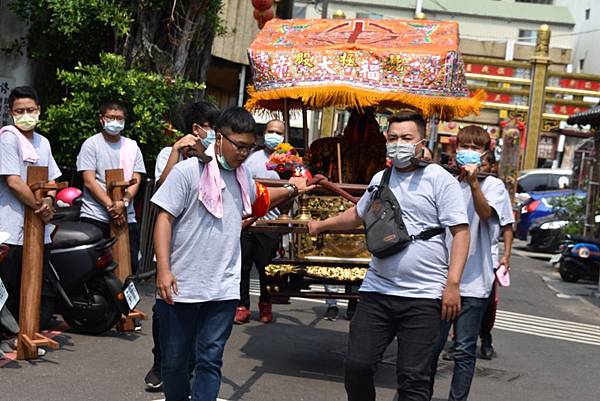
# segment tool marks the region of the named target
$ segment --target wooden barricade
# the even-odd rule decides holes
[[[113,255],[118,265],[115,273],[122,283],[125,283],[132,273],[131,264],[131,259],[128,223],[120,227],[115,224],[111,219],[110,226],[111,237],[118,238],[112,249]],[[125,192],[126,188],[136,183],[136,178],[125,182],[123,169],[110,169],[105,171],[105,179],[107,193],[113,202],[122,200]],[[116,327],[118,331],[122,332],[131,331],[135,329],[134,319],[147,320],[147,315],[137,309],[132,311],[126,316],[122,316]],[[127,220],[127,210],[125,210],[125,220]]]
[[[38,358],[37,347],[44,346],[54,349],[58,349],[60,344],[40,334],[39,329],[42,282],[43,284],[44,242],[45,224],[32,208],[25,207],[24,234],[21,279],[19,322],[20,330],[18,337],[17,359],[33,359]],[[40,166],[29,166],[27,172],[27,183],[38,202],[50,191],[66,187],[67,183],[53,184],[48,184],[48,168]]]

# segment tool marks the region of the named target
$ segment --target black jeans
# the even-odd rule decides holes
[[[131,264],[132,274],[136,274],[138,269],[139,261],[138,257],[139,249],[139,233],[137,223],[128,223],[130,248]],[[98,220],[82,217],[84,218],[79,219],[83,222],[95,225],[97,227],[102,230],[103,236],[106,238],[110,238],[110,227],[109,223],[103,222]]]
[[[396,366],[398,401],[430,401],[431,362],[440,332],[441,300],[413,298],[384,295],[378,293],[362,292],[355,314],[350,324],[348,352],[345,363],[345,386],[349,401],[376,401],[374,373],[388,345],[397,337],[398,341],[398,350]]]
[[[250,307],[250,274],[253,264],[256,265],[259,274],[260,288],[260,297],[259,302],[270,302],[270,296],[266,288],[266,281],[265,268],[274,258],[279,247],[280,235],[265,233],[260,233],[242,232],[241,237],[242,265],[240,287],[240,297],[239,306]]]
[[[4,260],[0,265],[0,278],[4,284],[9,295],[5,305],[18,323],[19,319],[20,297],[23,247],[15,245],[9,245],[9,252]],[[49,268],[50,244],[44,246],[43,270],[42,299],[45,299],[41,306],[40,318],[43,324],[52,313],[53,309],[54,298],[56,294],[56,288],[51,277]]]

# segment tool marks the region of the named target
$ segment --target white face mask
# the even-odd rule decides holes
[[[394,166],[398,168],[405,168],[411,166],[411,161],[416,155],[416,146],[424,140],[422,140],[416,143],[405,143],[400,141],[393,143],[386,143],[387,157],[392,160]]]
[[[123,120],[111,120],[107,121],[104,121],[104,129],[108,134],[113,135],[118,135],[124,129],[125,125],[125,121]]]

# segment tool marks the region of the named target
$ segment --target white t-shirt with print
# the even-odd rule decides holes
[[[427,240],[415,240],[400,252],[385,258],[378,258],[373,256],[370,267],[359,291],[415,298],[440,299],[446,283],[449,261],[449,253],[446,247],[445,237],[450,234],[444,233]],[[441,227],[451,227],[468,223],[466,208],[463,198],[456,195],[461,192],[458,183],[448,172],[438,165],[432,164],[412,172],[400,172],[395,168],[392,173],[389,184],[402,209],[402,217],[409,234],[417,235],[425,230]],[[363,219],[370,205],[372,194],[367,191],[361,198],[356,206],[358,215]],[[376,174],[370,182],[369,187],[379,184],[383,175],[383,171]]]
[[[12,133],[6,132],[0,135],[0,231],[8,232],[10,236],[6,243],[10,245],[23,245],[25,207],[17,198],[10,189],[6,181],[6,177],[11,175],[20,176],[23,181],[27,183],[27,166],[48,166],[48,180],[54,180],[62,175],[53,157],[49,140],[34,131],[31,142],[39,157],[37,163],[29,163],[24,161],[17,137]],[[46,224],[44,240],[45,244],[51,243],[50,228]]]
[[[87,139],[82,145],[80,152],[77,157],[77,172],[94,171],[96,180],[100,187],[106,191],[105,172],[108,169],[116,169],[120,168],[120,152],[124,142],[125,138],[121,137],[120,141],[115,143],[106,141],[101,132]],[[84,188],[80,216],[104,222],[110,222],[110,217],[105,207],[98,202],[87,188]],[[146,173],[143,157],[140,148],[136,146],[135,162],[132,171],[142,174]],[[136,222],[133,202],[130,202],[127,210],[128,222],[132,224]]]
[[[497,262],[493,259],[494,243],[497,247],[501,227],[514,222],[509,195],[502,181],[497,178],[490,176],[480,181],[480,188],[493,211],[492,217],[485,222],[481,221],[475,209],[471,188],[468,183],[464,181],[460,183],[460,188],[467,206],[467,212],[469,217],[470,233],[470,244],[468,257],[463,274],[460,287],[461,295],[467,297],[486,298],[490,295],[494,279],[494,269]],[[450,240],[447,247],[451,246]]]
[[[205,165],[194,156],[176,164],[152,198],[153,203],[175,217],[172,230],[170,263],[171,271],[176,276],[179,295],[173,295],[174,302],[191,303],[240,299],[241,247],[240,240],[243,205],[241,190],[234,171],[219,170],[226,185],[222,193],[224,217],[220,219],[213,216],[198,198],[200,178]],[[254,202],[256,196],[255,183],[247,170],[242,166],[247,176],[251,201]]]

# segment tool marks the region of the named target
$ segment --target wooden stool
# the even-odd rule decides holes
[[[112,248],[113,255],[118,265],[115,274],[124,285],[132,273],[131,264],[131,254],[129,238],[129,230],[128,223],[120,227],[114,224],[111,218],[110,227],[111,237],[118,238]],[[124,195],[125,189],[137,182],[135,178],[125,182],[123,169],[110,169],[105,171],[105,177],[107,194],[113,202],[122,200]],[[117,330],[121,332],[132,331],[135,329],[134,319],[147,320],[147,315],[137,309],[133,309],[127,316],[122,316],[116,326]],[[127,210],[125,210],[125,218],[127,221]]]
[[[59,349],[59,344],[39,333],[39,326],[42,284],[43,280],[44,244],[45,224],[32,208],[25,206],[24,233],[21,280],[19,323],[20,329],[18,337],[17,360],[38,358],[37,347],[44,346],[54,349]],[[37,201],[41,201],[48,191],[60,189],[66,187],[68,183],[52,184],[48,183],[48,168],[40,166],[29,166],[27,170],[27,184],[32,191]]]

